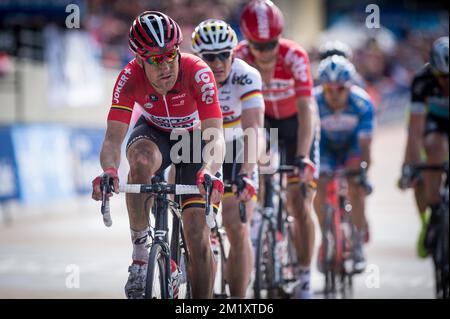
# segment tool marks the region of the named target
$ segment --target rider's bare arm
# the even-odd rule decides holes
[[[408,128],[408,133],[406,149],[404,162],[407,164],[412,164],[420,162],[421,157],[420,155],[423,148],[423,136],[425,124],[425,113],[411,113]]]
[[[312,97],[307,96],[303,97],[299,97],[297,101],[297,113],[299,125],[298,131],[298,135],[297,156],[302,156],[309,157],[311,146],[313,141],[316,122],[316,108],[315,103]]]
[[[204,151],[205,156],[203,158],[203,167],[201,167],[213,176],[222,166],[225,154],[225,142],[223,132],[223,127],[222,122],[224,121],[220,118],[209,118],[201,121],[201,127],[203,138],[206,143],[205,147],[206,151]]]
[[[100,155],[100,162],[103,169],[109,168],[111,167],[118,168],[120,163],[121,147],[123,141],[125,137],[128,130],[128,124],[119,121],[109,120],[107,123],[107,128],[104,141],[102,147]]]
[[[370,166],[371,160],[371,150],[372,136],[370,135],[362,135],[364,136],[360,136],[358,140],[360,149],[361,149],[361,161],[365,161],[367,164],[367,168],[371,167]]]
[[[263,153],[264,149],[263,147],[265,142],[262,130],[261,129],[264,125],[264,108],[251,108],[242,111],[241,117],[241,121],[242,129],[246,132],[251,131],[252,137],[250,140],[247,135],[244,136],[245,140],[244,147],[244,163],[242,163],[241,169],[240,173],[244,173],[248,175],[252,173],[257,162],[260,158]]]

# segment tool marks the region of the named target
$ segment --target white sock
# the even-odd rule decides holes
[[[298,271],[298,277],[301,287],[302,290],[310,290],[310,281],[311,275],[310,266],[299,266]]]
[[[148,235],[149,227],[145,229],[140,231],[135,231],[132,229],[130,229],[131,234],[131,238],[133,246],[133,250],[132,257],[133,261],[138,261],[146,263],[148,262],[148,250],[146,246],[147,244]]]

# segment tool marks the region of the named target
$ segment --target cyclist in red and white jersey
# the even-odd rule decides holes
[[[180,53],[179,46],[182,40],[182,35],[178,24],[165,14],[155,11],[145,11],[134,20],[129,32],[129,45],[136,57],[120,72],[113,91],[112,103],[108,117],[106,134],[100,156],[101,165],[105,173],[114,183],[114,192],[118,192],[118,176],[117,171],[120,161],[120,148],[127,132],[133,109],[139,107],[143,115],[137,122],[127,143],[126,152],[130,167],[128,183],[149,183],[154,174],[163,170],[174,162],[181,170],[180,184],[197,184],[201,194],[206,194],[202,185],[206,174],[213,176],[213,188],[211,199],[212,203],[219,203],[223,190],[223,182],[214,176],[223,163],[224,145],[222,118],[214,76],[209,67],[199,58],[193,55]],[[205,221],[203,196],[188,195],[182,197],[184,231],[189,252],[191,257],[188,271],[194,298],[211,298],[216,266],[211,251],[209,237],[211,232]],[[144,210],[145,195],[127,193],[126,197],[133,247],[132,264],[129,268],[129,277],[125,289],[127,298],[141,298],[145,290],[145,278],[148,259],[147,240],[149,227],[147,214]],[[197,146],[192,143],[193,132],[198,129],[215,134],[203,137],[215,155],[194,161],[198,154],[193,153]],[[97,177],[93,182],[93,199],[101,200],[100,182],[101,178]],[[181,161],[177,163],[178,158],[172,158],[171,147],[182,144]],[[183,152],[185,148],[191,152]]]
[[[312,219],[312,203],[315,192],[315,181],[318,176],[316,166],[318,162],[318,137],[319,129],[316,108],[312,94],[313,81],[311,76],[309,59],[306,51],[293,41],[280,37],[284,27],[284,18],[278,7],[268,0],[253,0],[245,6],[240,19],[240,29],[246,39],[236,47],[236,56],[244,60],[260,71],[263,82],[262,88],[265,102],[265,121],[266,128],[278,128],[278,138],[287,146],[286,164],[299,166],[299,174],[289,176],[288,197],[287,201],[289,213],[295,217],[295,242],[300,264],[298,275],[299,280],[295,293],[297,298],[311,298],[310,281],[310,268],[314,245],[314,225]],[[306,180],[309,186],[305,197],[299,190],[299,178]]]
[[[264,126],[264,102],[261,90],[261,77],[259,72],[245,62],[234,57],[232,50],[237,44],[237,37],[233,29],[224,21],[213,19],[202,21],[196,28],[192,35],[192,50],[205,61],[211,67],[218,85],[219,100],[222,111],[225,134],[226,148],[225,162],[223,166],[223,178],[226,183],[238,185],[242,189],[239,199],[232,193],[225,193],[223,202],[222,219],[230,245],[230,250],[225,270],[227,282],[229,283],[231,296],[235,297],[244,298],[250,279],[253,263],[252,246],[250,242],[248,224],[242,223],[239,217],[239,203],[242,199],[245,203],[247,221],[251,219],[256,202],[257,165],[259,150],[264,142],[263,133],[258,131]]]

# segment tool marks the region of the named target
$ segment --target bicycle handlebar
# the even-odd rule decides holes
[[[110,227],[112,225],[112,221],[110,213],[110,204],[109,199],[107,196],[108,193],[111,192],[112,187],[109,183],[109,178],[106,174],[102,177],[102,181],[101,185],[105,185],[101,187],[102,195],[102,200],[101,211],[103,219],[104,224],[106,227]]]
[[[369,195],[373,192],[373,188],[371,184],[368,182],[367,173],[367,163],[363,161],[363,162],[360,163],[360,168],[349,168],[339,169],[333,172],[328,172],[327,176],[332,178],[337,177],[352,177],[356,179],[356,182],[366,190],[367,195]]]
[[[177,195],[199,194],[198,186],[193,185],[169,184],[127,184],[123,185],[119,185],[119,192],[128,193],[157,193]]]
[[[183,195],[198,194],[200,193],[197,185],[189,185],[173,184],[158,183],[154,184],[125,184],[119,185],[119,192],[124,193],[132,193],[136,194],[149,193]],[[215,228],[215,219],[213,209],[213,207],[209,201],[210,194],[212,189],[212,181],[210,175],[205,175],[205,182],[204,184],[206,192],[206,206],[205,208],[206,222],[209,228]],[[101,210],[105,226],[109,227],[112,225],[112,221],[110,211],[109,199],[106,195],[112,190],[112,186],[102,187],[102,203]],[[107,181],[103,181],[103,185],[107,185]]]

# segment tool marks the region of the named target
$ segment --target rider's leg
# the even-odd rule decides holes
[[[127,152],[127,157],[129,162],[130,168],[128,176],[128,183],[132,184],[149,183],[155,172],[160,168],[162,161],[162,156],[157,145],[153,142],[147,139],[140,139],[129,146]],[[147,262],[148,252],[146,247],[147,241],[147,235],[149,223],[149,210],[145,211],[144,203],[147,197],[145,194],[132,194],[126,193],[126,201],[133,244],[133,262]],[[151,201],[149,201],[147,209],[151,208]]]
[[[424,145],[427,156],[427,164],[433,165],[442,163],[445,157],[448,152],[448,143],[447,136],[443,134],[435,133],[430,133],[425,137],[424,141]],[[439,204],[440,200],[440,196],[439,192],[440,184],[442,173],[438,171],[435,172],[431,171],[425,171],[423,175],[424,177],[426,197],[427,202],[430,206],[434,205]]]
[[[354,226],[357,231],[363,233],[366,227],[365,204],[366,193],[364,188],[360,186],[354,177],[347,178],[348,190],[348,194],[352,207],[351,216],[352,222]],[[355,155],[349,154],[348,158],[345,162],[345,168],[352,170],[359,170],[361,161],[360,157],[355,150]]]
[[[325,222],[325,209],[327,197],[327,185],[329,181],[329,178],[323,175],[321,175],[318,181],[317,188],[317,192],[316,196],[314,200],[314,209],[316,213],[321,231],[323,231]]]
[[[427,208],[428,207],[426,199],[425,186],[423,179],[421,178],[414,186],[414,193],[416,204],[418,211],[420,219],[421,225],[419,236],[417,242],[417,253],[419,257],[425,258],[428,254],[426,250],[424,245],[426,230],[428,226],[429,218],[429,212]]]
[[[192,288],[192,295],[194,299],[199,299],[212,298],[213,287],[216,269],[216,264],[214,260],[210,242],[210,235],[211,231],[206,222],[204,208],[191,207],[183,209],[183,223],[185,238],[190,256],[188,270],[188,274]]]
[[[125,293],[128,298],[142,298],[145,287],[145,281],[148,258],[147,242],[148,234],[149,218],[148,211],[145,211],[144,206],[146,195],[142,194],[126,194],[126,201],[130,225],[130,229],[133,248],[132,258],[133,262],[129,269],[129,276],[125,288]],[[130,171],[128,175],[128,183],[149,183],[152,175],[158,170],[162,162],[162,157],[159,149],[154,142],[147,139],[140,139],[128,146],[127,152],[127,156],[130,166]]]
[[[299,284],[296,288],[296,297],[301,298],[311,298],[310,275],[310,267],[314,248],[315,230],[314,224],[312,218],[312,204],[316,190],[307,186],[306,196],[301,192],[299,183],[294,183],[288,186],[287,203],[289,212],[294,218],[294,240],[297,254],[299,261]]]
[[[437,225],[440,223],[440,216],[439,218],[438,213],[440,202],[440,195],[439,191],[442,173],[441,172],[425,171],[423,175],[424,179],[426,194],[426,199],[431,211],[431,214],[425,237],[425,247],[428,252],[432,251],[436,235]],[[436,133],[438,132],[432,132],[427,134],[424,141],[425,150],[427,155],[427,164],[432,165],[437,165],[441,164],[448,153],[448,140],[447,135]]]
[[[325,213],[327,198],[327,186],[330,180],[328,177],[323,174],[322,173],[318,180],[316,196],[314,200],[314,208],[319,224],[323,239],[323,237],[325,225]],[[317,265],[320,272],[324,271],[324,257],[323,245],[321,244],[319,251],[318,257],[318,261]]]
[[[321,170],[317,185],[317,193],[314,200],[314,209],[316,213],[321,231],[323,231],[324,227],[325,219],[325,209],[327,198],[327,186],[330,181],[329,175],[333,172],[336,167],[336,159],[321,146],[320,153],[320,170]]]
[[[356,181],[354,177],[347,178],[348,190],[348,194],[351,204],[352,204],[351,217],[354,228],[354,238],[353,251],[354,271],[358,273],[363,272],[366,266],[366,261],[363,250],[364,237],[367,225],[366,226],[365,206],[366,190]],[[349,160],[345,166],[349,169],[360,169],[360,158],[354,158],[354,160]]]
[[[230,250],[225,269],[226,277],[230,287],[231,296],[235,297],[244,298],[250,280],[251,272],[253,268],[253,253],[249,233],[250,235],[249,222],[242,223],[239,216],[239,201],[234,195],[230,194],[231,195],[223,200],[222,219],[230,245]],[[256,197],[255,200],[251,200],[245,204],[247,221],[251,220],[254,209],[256,205]]]

